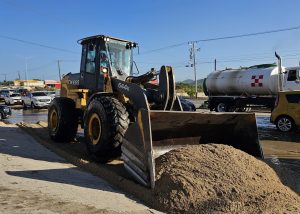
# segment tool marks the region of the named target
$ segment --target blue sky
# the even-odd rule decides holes
[[[140,55],[136,50],[134,58],[142,74],[153,68],[159,69],[162,64],[173,66],[177,80],[193,79],[193,73],[192,68],[185,67],[189,61],[189,48],[188,41],[272,30],[300,26],[300,1],[294,0],[248,0],[229,0],[225,1],[209,0],[151,0],[112,1],[70,0],[0,0],[0,79],[3,80],[5,73],[8,80],[16,79],[18,71],[24,79],[26,59],[28,67],[27,78],[58,79],[57,60],[61,60],[61,67],[62,73],[79,72],[81,46],[77,44],[77,40],[84,37],[97,34],[105,34],[138,42],[140,47]],[[203,78],[214,69],[213,60],[217,59],[217,68],[248,66],[256,64],[275,62],[274,51],[278,51],[282,55],[284,66],[298,66],[300,58],[300,30],[282,32],[235,39],[196,43],[200,50],[197,54],[197,78]],[[7,36],[71,51],[65,52],[26,44],[3,38],[1,36]],[[152,52],[146,51],[181,43],[186,43],[178,47]]]

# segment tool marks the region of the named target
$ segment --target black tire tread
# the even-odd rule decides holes
[[[129,115],[124,105],[114,97],[110,96],[100,96],[94,98],[90,103],[87,110],[86,114],[88,115],[92,108],[96,107],[99,104],[103,106],[105,117],[106,115],[106,123],[101,125],[106,127],[105,139],[100,140],[100,145],[96,147],[91,146],[89,139],[86,133],[88,128],[87,125],[88,121],[86,116],[85,121],[85,137],[88,150],[91,156],[95,161],[102,162],[106,162],[112,158],[120,153],[120,147],[122,143],[124,136],[129,124]]]
[[[49,134],[52,140],[53,140],[57,142],[69,142],[73,141],[77,133],[78,125],[78,117],[76,113],[75,102],[71,99],[64,97],[60,97],[58,98],[54,98],[49,107],[48,120],[48,124]],[[50,126],[50,115],[52,108],[56,108],[58,115],[58,127],[56,132],[52,132],[49,126]]]

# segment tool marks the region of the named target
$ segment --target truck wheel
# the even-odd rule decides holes
[[[74,101],[68,98],[62,97],[58,97],[60,98],[55,98],[51,103],[49,107],[48,116],[48,127],[49,135],[51,139],[57,142],[69,142],[73,141],[76,135],[78,126],[78,116],[76,112],[75,103]]]
[[[247,107],[246,110],[246,112],[250,112],[252,108],[251,107]]]
[[[33,102],[31,102],[31,108],[34,109],[36,108]]]
[[[289,118],[291,117],[286,116],[283,116],[279,117],[276,121],[276,125],[277,129],[283,132],[288,132],[292,131],[295,127],[295,123],[294,123],[293,119]]]
[[[242,106],[238,108],[237,111],[238,112],[245,112],[247,108],[246,106]]]
[[[227,110],[227,105],[224,103],[219,103],[216,108],[216,111],[219,112],[226,112]]]
[[[120,155],[120,146],[123,140],[124,136],[129,124],[129,116],[125,106],[121,103],[114,97],[102,96],[104,97],[98,97],[91,101],[86,111],[84,125],[84,132],[87,149],[90,155],[95,161],[104,163],[108,161],[112,158]]]

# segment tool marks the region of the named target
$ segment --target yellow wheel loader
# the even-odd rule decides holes
[[[263,158],[262,151],[258,139],[255,115],[247,113],[207,113],[187,112],[183,111],[181,103],[175,92],[175,81],[172,68],[168,66],[162,66],[160,71],[151,70],[143,75],[133,76],[133,64],[132,51],[138,45],[134,42],[102,35],[98,35],[82,39],[78,41],[82,46],[82,51],[80,73],[65,75],[62,80],[61,96],[53,100],[49,108],[48,119],[48,128],[50,137],[57,142],[69,142],[75,139],[79,123],[84,130],[84,139],[90,156],[97,161],[106,162],[121,154],[126,170],[140,183],[153,189],[155,185],[155,159],[166,152],[176,148],[191,144],[205,144],[209,143],[226,144],[242,150],[254,156]],[[149,83],[154,79],[158,80],[158,84]]]

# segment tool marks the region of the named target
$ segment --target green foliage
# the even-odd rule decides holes
[[[176,91],[179,92],[183,93],[186,92],[190,97],[194,97],[195,95],[195,85],[183,83],[177,83],[176,86]],[[198,92],[202,92],[203,90],[202,85],[197,85]]]
[[[9,86],[14,84],[13,81],[2,81],[4,82],[0,82],[0,86]]]
[[[37,91],[42,91],[46,89],[43,87],[36,86],[35,89]]]

